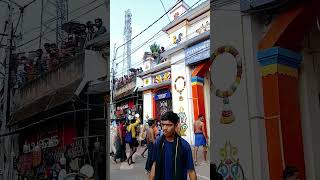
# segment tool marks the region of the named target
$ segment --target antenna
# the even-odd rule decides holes
[[[124,36],[124,42],[127,43],[124,47],[124,52],[123,57],[128,59],[125,60],[124,58],[123,63],[123,69],[127,68],[127,73],[128,75],[130,71],[129,70],[131,67],[131,40],[130,42],[132,35],[132,29],[131,25],[132,15],[130,9],[129,9],[125,11],[125,19]],[[125,71],[122,71],[122,76],[124,72]]]

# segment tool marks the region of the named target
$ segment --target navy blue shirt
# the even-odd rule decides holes
[[[166,140],[164,140],[164,159],[161,160],[164,162],[164,166],[165,176],[164,174],[165,179],[163,180],[171,180],[172,178],[172,172],[174,168],[173,166],[172,168],[172,159],[174,159],[173,155],[173,151],[172,151],[174,143]],[[187,171],[190,170],[194,170],[194,166],[193,161],[191,148],[188,142],[182,138],[179,139],[181,139],[182,149],[182,159],[186,161],[182,163],[183,171],[183,180],[187,180],[187,175],[188,177]],[[158,155],[159,148],[154,148],[152,159],[153,162],[155,162]],[[155,147],[159,147],[160,139],[159,137],[156,142]]]

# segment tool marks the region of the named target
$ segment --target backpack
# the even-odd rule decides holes
[[[131,130],[127,132],[125,136],[125,142],[130,144],[131,143],[133,142],[132,135],[132,134]]]

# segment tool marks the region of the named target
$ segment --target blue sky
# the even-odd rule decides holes
[[[162,5],[160,0],[111,0],[110,5],[110,57],[112,61],[114,54],[114,43],[117,43],[117,47],[118,46],[124,43],[123,38],[124,20],[125,10],[130,9],[132,14],[132,38],[139,33],[148,26],[165,13],[165,11]],[[162,28],[170,22],[167,16],[165,16],[153,26],[142,34],[132,41],[132,50],[150,38],[155,34]],[[132,63],[131,61],[132,67],[140,67],[142,64],[142,57],[144,52],[149,50],[149,45],[156,41],[159,44],[165,43],[167,37],[164,33],[160,33],[163,35],[156,36],[160,37],[150,42],[145,46],[141,48],[131,55]],[[117,70],[117,76],[121,75],[123,70],[122,66],[122,62],[123,58],[119,58],[114,62],[118,63]],[[175,0],[162,0],[166,10],[170,9],[176,2]],[[190,6],[191,6],[199,0],[183,0]],[[123,55],[123,48],[120,48],[117,53],[117,57]],[[205,0],[203,0],[196,5],[198,5]]]

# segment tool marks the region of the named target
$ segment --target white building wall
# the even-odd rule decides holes
[[[206,122],[208,135],[209,137],[209,141],[210,139],[210,119],[211,113],[210,109],[211,111],[210,102],[211,90],[210,86],[211,84],[210,80],[211,82],[210,72],[207,72],[205,77],[204,78],[204,102]]]
[[[185,122],[182,122],[181,126],[187,127],[184,133],[185,135],[186,136],[181,136],[185,139],[191,144],[193,143],[193,118],[190,118],[190,108],[188,105],[189,97],[188,99],[187,84],[187,75],[186,68],[184,60],[184,52],[185,51],[181,50],[177,52],[172,55],[171,60],[172,64],[171,66],[172,88],[172,101],[173,111],[176,113],[184,113],[185,117],[186,117]],[[179,76],[183,77],[186,84],[181,94],[175,89],[175,83],[177,87],[179,90],[181,86],[179,85],[183,84],[183,79],[180,78],[178,79]],[[179,96],[183,96],[183,100],[181,101]],[[178,83],[180,84],[176,84],[176,82]]]
[[[152,118],[152,92],[150,91],[148,92],[144,92],[143,95],[143,116],[144,124],[148,118]]]
[[[303,53],[303,59],[300,70],[299,79],[300,104],[302,127],[304,152],[306,175],[306,179],[320,179],[320,144],[318,138],[320,135],[319,126],[320,128],[320,123],[319,119],[320,115],[320,52],[319,50],[320,46],[319,42],[320,38],[320,33],[315,27],[311,33],[307,35],[305,46]]]
[[[211,51],[221,46],[230,45],[237,49],[240,54],[242,61],[243,72],[240,84],[235,92],[229,99],[230,103],[230,107],[235,117],[235,121],[230,124],[222,124],[220,121],[221,113],[224,107],[223,100],[215,95],[215,90],[211,92],[210,102],[211,109],[211,145],[210,154],[211,161],[218,165],[223,158],[220,153],[228,141],[236,151],[234,158],[239,158],[239,162],[244,172],[246,179],[258,180],[264,180],[268,179],[268,165],[266,147],[265,130],[263,116],[263,107],[261,81],[259,70],[259,66],[256,57],[257,51],[256,47],[259,39],[261,39],[263,26],[261,26],[249,16],[244,16],[240,11],[240,5],[238,1],[233,3],[227,3],[222,6],[211,7],[215,11],[211,15],[211,28],[212,30]],[[230,55],[222,55],[213,62],[212,69],[211,77],[216,88],[223,90],[228,89],[234,80],[236,71],[236,66],[234,58]],[[214,6],[213,2],[210,6]]]

